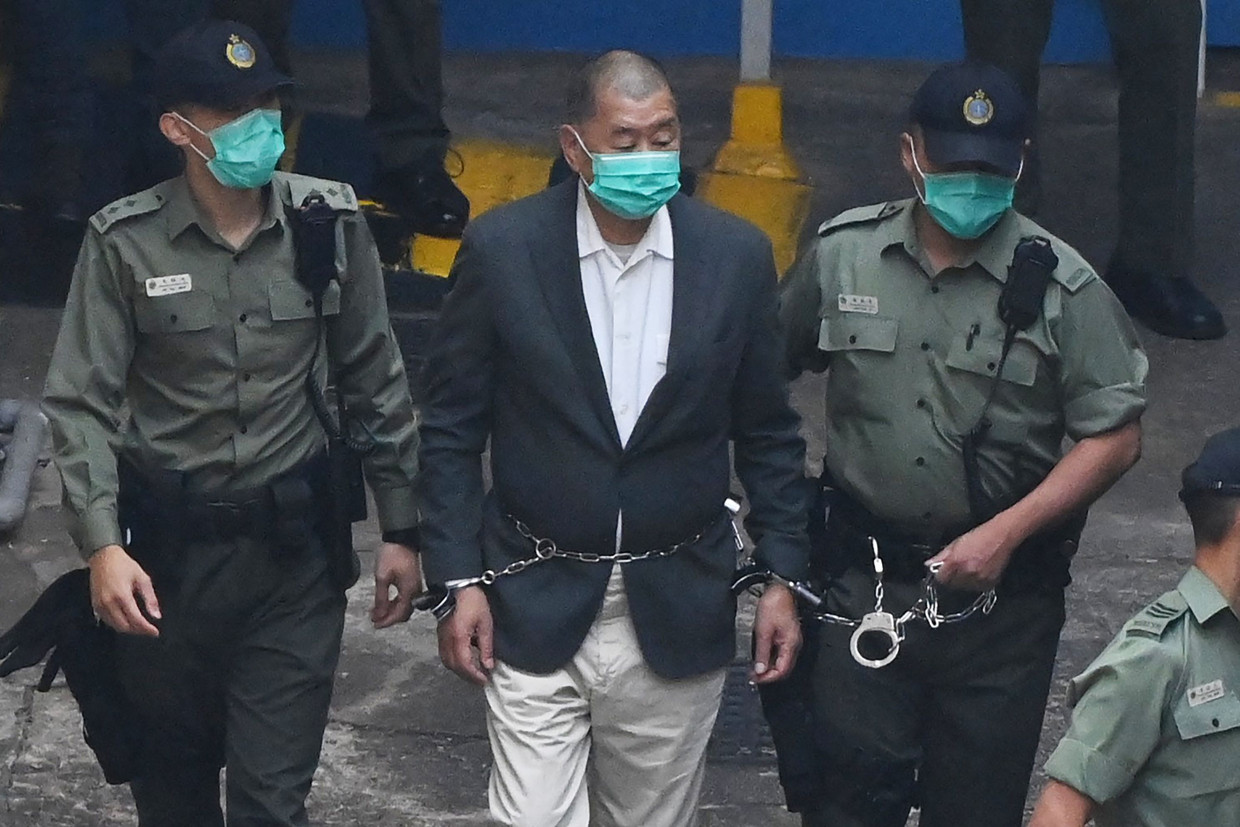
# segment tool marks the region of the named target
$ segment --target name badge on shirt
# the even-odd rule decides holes
[[[878,301],[876,297],[870,296],[839,294],[838,299],[838,309],[842,312],[876,315],[878,311]]]
[[[1188,702],[1190,707],[1195,707],[1217,699],[1222,698],[1225,694],[1225,688],[1221,679],[1195,687],[1189,689],[1187,693]]]
[[[189,273],[148,278],[145,282],[145,289],[147,297],[158,297],[192,291],[192,279]]]

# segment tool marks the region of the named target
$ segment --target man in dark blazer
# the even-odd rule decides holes
[[[803,448],[781,370],[775,316],[776,278],[769,241],[751,225],[677,193],[680,132],[675,99],[659,66],[631,52],[611,52],[586,64],[569,92],[569,124],[561,127],[561,145],[576,178],[477,218],[466,231],[453,271],[456,280],[433,341],[422,429],[424,563],[429,581],[453,590],[456,608],[439,626],[440,657],[453,672],[486,687],[489,733],[495,760],[490,783],[491,816],[505,825],[676,827],[694,824],[707,740],[720,702],[725,666],[735,656],[735,600],[729,589],[738,549],[724,504],[730,481],[729,444],[750,504],[747,526],[759,560],[783,578],[800,579],[808,568],[802,480]],[[771,584],[757,605],[753,680],[771,682],[789,673],[801,641],[790,590]],[[485,494],[482,455],[489,438],[492,487]]]

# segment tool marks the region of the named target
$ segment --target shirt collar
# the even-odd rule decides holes
[[[1194,565],[1182,578],[1177,589],[1184,598],[1198,623],[1203,624],[1218,614],[1231,608],[1229,603],[1211,579]]]
[[[170,182],[167,192],[166,204],[162,211],[166,217],[169,239],[174,240],[190,226],[195,224],[210,239],[215,243],[226,246],[206,217],[190,190],[184,174]],[[266,207],[264,217],[254,235],[256,237],[277,224],[283,224],[285,218],[282,204],[273,185],[268,185],[265,190]]]
[[[670,261],[674,259],[674,250],[672,229],[668,208],[664,204],[654,215],[647,230],[636,246],[629,260],[629,264],[638,261],[648,253],[652,253]],[[583,260],[608,248],[603,237],[589,205],[584,182],[579,180],[576,219],[579,259]]]
[[[961,262],[958,267],[962,270],[976,264],[1001,283],[1006,283],[1008,267],[1011,261],[1012,254],[1021,238],[1021,224],[1019,216],[1014,210],[1008,209],[995,226],[984,238],[982,244],[972,255]],[[882,245],[883,250],[900,244],[913,259],[927,267],[925,255],[917,235],[914,214],[918,203],[917,199],[909,199],[904,202],[905,208],[886,225],[887,234]]]

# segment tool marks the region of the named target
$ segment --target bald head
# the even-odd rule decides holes
[[[595,116],[599,99],[604,93],[610,91],[629,101],[645,101],[657,93],[670,90],[670,85],[662,68],[652,59],[631,51],[613,50],[587,62],[577,74],[569,88],[567,96],[567,114],[569,123],[581,124]]]

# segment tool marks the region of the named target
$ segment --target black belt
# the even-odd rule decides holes
[[[858,503],[838,489],[824,491],[827,502],[826,526],[815,556],[829,576],[837,576],[847,569],[858,568],[868,571],[873,567],[872,539],[878,543],[884,566],[884,577],[891,582],[919,582],[926,577],[925,562],[938,554],[945,546],[975,526],[964,525],[939,532],[932,536],[911,535],[872,515]],[[1000,588],[1005,591],[1027,591],[1046,587],[1063,588],[1071,581],[1069,567],[1076,550],[1084,520],[1083,514],[1077,518],[1032,536],[1016,549],[1004,573]]]
[[[157,542],[168,542],[172,534],[182,541],[228,541],[243,537],[272,541],[284,548],[304,546],[310,538],[311,531],[330,510],[329,468],[326,455],[321,453],[260,486],[216,492],[197,492],[186,489],[186,474],[168,471],[142,472],[123,459],[118,461],[119,499],[122,526],[135,534],[158,534]]]

